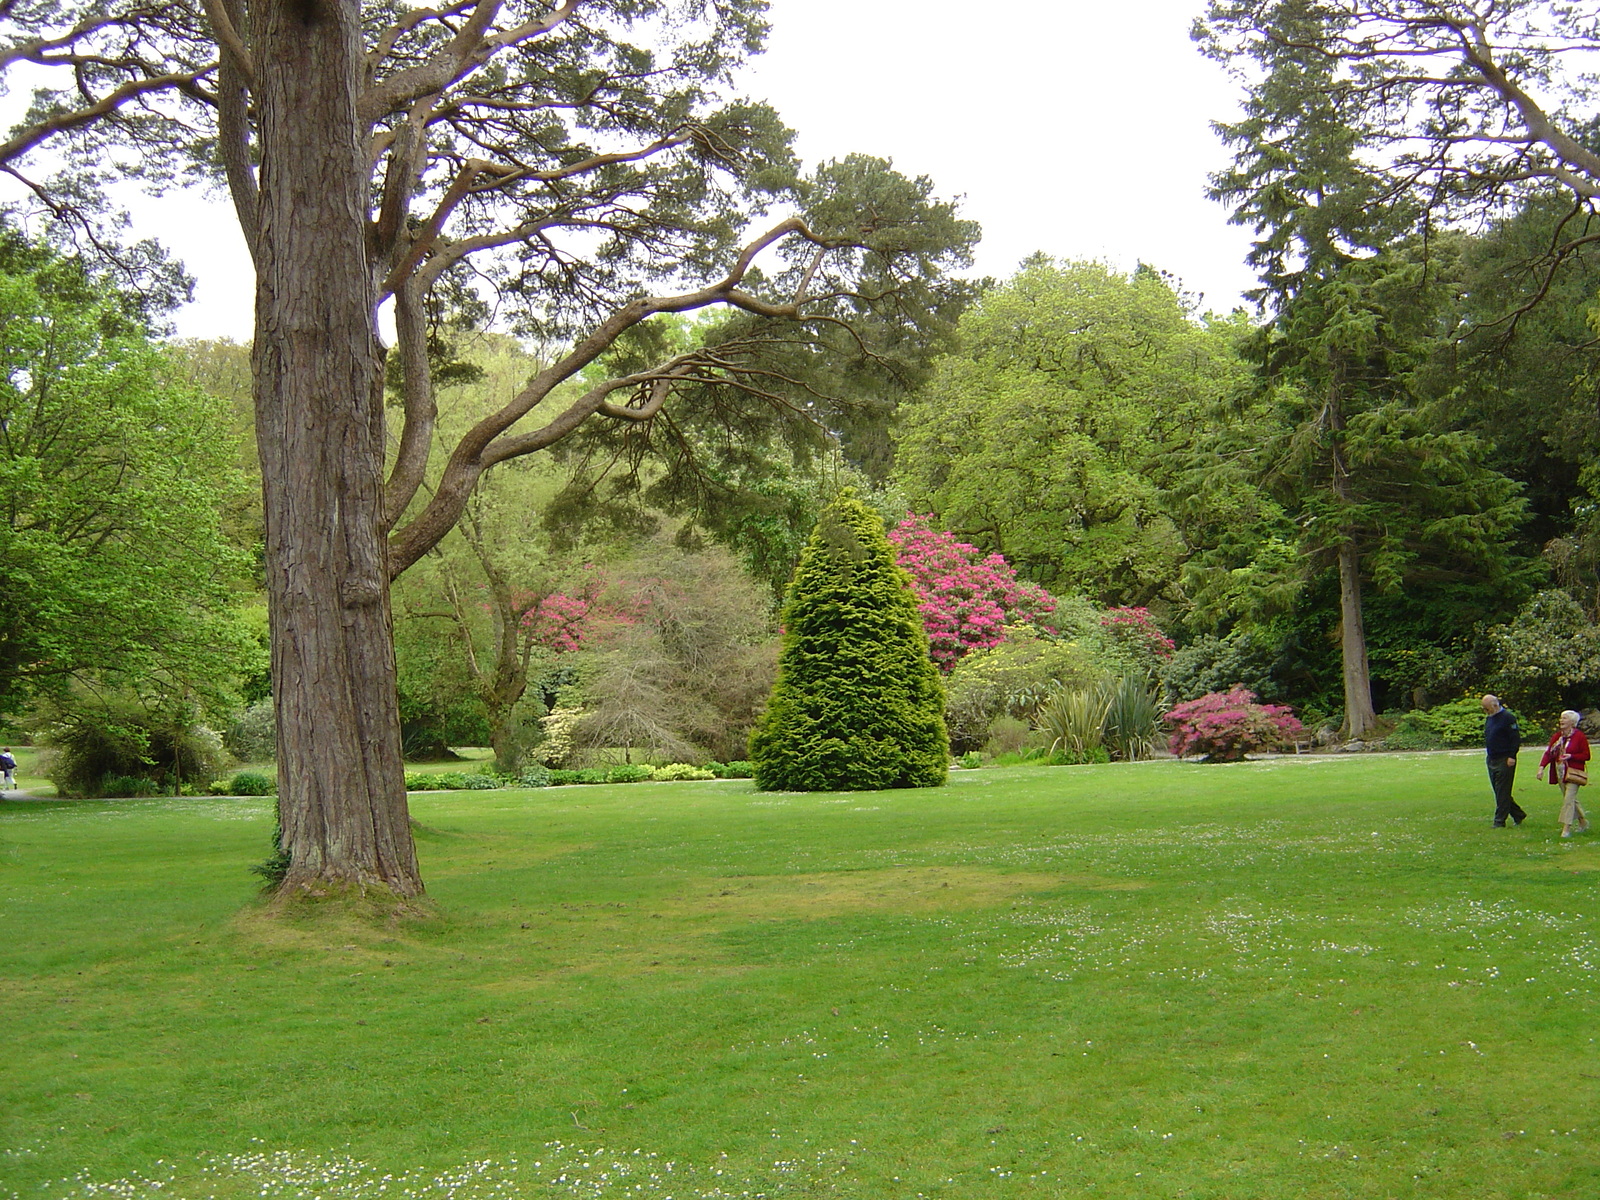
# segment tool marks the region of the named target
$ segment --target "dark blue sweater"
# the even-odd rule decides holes
[[[1508,758],[1516,755],[1520,747],[1520,730],[1515,716],[1510,710],[1503,707],[1498,711],[1487,716],[1485,728],[1486,757],[1491,760]]]

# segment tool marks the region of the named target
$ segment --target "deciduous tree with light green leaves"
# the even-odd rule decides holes
[[[1168,514],[1161,495],[1172,479],[1173,451],[1216,422],[1229,400],[1243,393],[1248,372],[1231,347],[1242,330],[1232,322],[1198,321],[1168,279],[1146,267],[1124,276],[1099,263],[1059,263],[1039,255],[961,318],[959,350],[940,361],[932,384],[902,408],[897,474],[909,504],[985,550],[1002,553],[1026,577],[1059,591],[1082,591],[1110,604],[1144,605],[1172,593],[1186,548],[1183,533]]]
[[[801,556],[782,614],[784,630],[778,678],[766,711],[750,740],[756,786],[765,790],[818,791],[940,786],[946,782],[949,760],[942,681],[933,662],[908,575],[897,564],[880,518],[848,490],[825,509]]]
[[[142,335],[136,315],[79,266],[0,229],[0,711],[14,713],[43,691],[67,697],[72,683],[90,680],[135,691],[148,702],[220,705],[256,650],[235,612],[249,557],[223,535],[221,509],[242,490],[228,404],[181,382],[181,365]]]

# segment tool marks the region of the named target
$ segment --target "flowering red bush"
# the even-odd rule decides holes
[[[1208,761],[1240,761],[1250,752],[1291,744],[1304,730],[1288,706],[1259,704],[1253,692],[1236,685],[1226,693],[1214,692],[1176,706],[1163,717],[1173,729],[1168,746],[1176,756],[1204,755]]]
[[[1101,618],[1101,624],[1109,632],[1156,659],[1166,659],[1171,657],[1177,644],[1164,634],[1155,623],[1149,610],[1144,607],[1121,606],[1107,609]]]
[[[578,649],[584,640],[586,632],[585,623],[592,607],[592,601],[584,597],[572,597],[559,592],[547,595],[525,613],[521,624],[534,629],[534,642],[556,652],[568,652]]]
[[[1006,625],[1028,622],[1054,609],[1055,602],[1041,587],[1018,580],[1014,570],[999,553],[982,556],[973,545],[957,541],[952,533],[930,529],[928,516],[910,514],[888,535],[900,564],[911,576],[923,622],[929,637],[932,657],[942,671],[948,673],[963,656],[974,650],[992,647],[1004,641]]]
[[[556,653],[568,653],[611,636],[618,627],[634,624],[639,602],[619,601],[606,575],[591,565],[586,565],[579,585],[564,591],[523,591],[512,595],[512,603],[520,614],[519,623],[528,633],[528,640],[534,645]]]

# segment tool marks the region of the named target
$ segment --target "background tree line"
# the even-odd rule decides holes
[[[857,410],[849,429],[723,426],[713,421],[632,424],[575,438],[557,458],[509,461],[488,472],[456,527],[394,586],[399,705],[409,754],[426,758],[456,745],[491,745],[501,767],[580,764],[590,755],[688,761],[738,758],[770,686],[776,649],[775,604],[817,514],[842,485],[855,484],[888,527],[919,511],[901,542],[949,535],[1004,560],[1016,581],[958,582],[959,560],[934,558],[923,582],[960,598],[931,626],[945,671],[956,751],[1021,752],[1049,689],[1127,670],[1159,676],[1167,703],[1243,682],[1263,697],[1335,724],[1346,706],[1342,635],[1348,607],[1329,529],[1360,531],[1356,569],[1374,712],[1424,708],[1491,685],[1538,709],[1579,701],[1600,675],[1591,609],[1597,591],[1584,460],[1596,436],[1588,387],[1587,325],[1547,304],[1525,318],[1511,340],[1486,331],[1476,314],[1504,308],[1508,260],[1562,214],[1532,202],[1483,238],[1456,237],[1426,258],[1403,247],[1342,291],[1308,320],[1341,322],[1343,429],[1331,428],[1326,337],[1309,368],[1275,326],[1204,313],[1159,271],[1036,259],[975,296],[921,385]],[[223,343],[158,346],[123,309],[75,320],[117,329],[168,374],[208,400],[202,430],[182,443],[164,428],[159,454],[181,462],[206,521],[164,503],[183,531],[144,546],[145,570],[205,571],[210,601],[161,605],[186,620],[205,612],[231,630],[174,684],[183,636],[147,636],[141,654],[166,653],[173,665],[104,650],[11,697],[44,738],[85,697],[145,692],[224,732],[251,757],[270,744],[270,679],[261,660],[259,584],[250,584],[261,513],[251,504],[247,348]],[[536,352],[458,312],[437,321],[431,350],[443,433],[469,427],[540,360]],[[49,318],[38,290],[52,278],[85,279],[82,266],[13,239],[12,320]],[[714,320],[665,326],[676,352],[728,335]],[[945,627],[992,595],[994,635],[958,636]],[[1107,615],[1136,609],[1176,648],[1125,636]],[[1574,253],[1555,281],[1576,297],[1592,290],[1586,256]],[[626,341],[596,371],[623,371],[635,349]],[[13,638],[9,649],[42,674],[43,657]],[[136,496],[125,473],[101,500]],[[207,558],[193,542],[200,528],[218,531]],[[81,370],[95,364],[96,346],[80,346]]]

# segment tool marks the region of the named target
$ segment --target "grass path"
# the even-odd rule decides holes
[[[1558,841],[1553,788],[1524,783],[1525,827],[1495,831],[1482,763],[1472,754],[962,771],[941,791],[764,796],[743,783],[643,785],[414,796],[424,873],[442,918],[406,929],[261,918],[244,867],[263,856],[271,819],[263,800],[201,799],[0,805],[0,997],[6,1033],[0,1081],[0,1196],[357,1197],[1035,1196],[1584,1198],[1600,1197],[1596,989],[1600,841]]]

